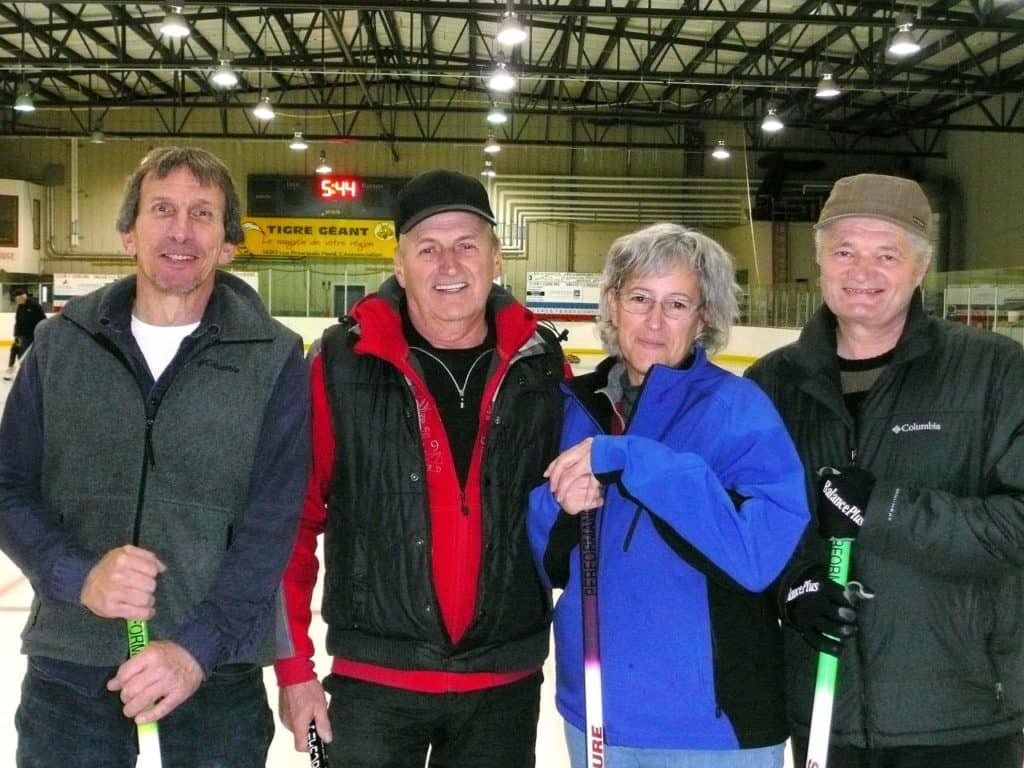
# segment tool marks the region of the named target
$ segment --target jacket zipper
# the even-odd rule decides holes
[[[104,348],[111,352],[126,369],[139,387],[142,396],[145,413],[145,425],[142,464],[132,531],[132,544],[137,546],[140,540],[142,515],[148,478],[148,472],[150,467],[155,465],[155,455],[152,442],[152,433],[159,401],[154,402],[151,407],[149,398],[143,391],[135,369],[120,348],[103,334],[94,334],[93,338]]]
[[[868,696],[867,692],[868,684],[867,673],[868,667],[864,648],[858,632],[852,639],[855,645],[856,654],[861,672],[860,704],[861,714],[861,729],[866,749],[872,749],[872,739],[868,723],[869,719]],[[856,420],[850,434],[849,452],[850,452],[850,465],[856,465],[857,453],[857,447]]]
[[[646,387],[647,375],[645,376],[628,420],[619,411],[616,403],[611,402],[611,398],[605,390],[599,393],[610,401],[612,413],[612,419],[618,419],[622,427],[621,437],[627,435],[633,417],[638,410]],[[643,506],[637,502],[635,511],[622,544],[623,553],[628,552],[636,529],[643,511]],[[601,435],[610,435],[602,427],[579,398],[573,395],[583,412],[586,413]],[[600,546],[598,546],[598,556],[600,560]]]
[[[155,412],[153,415],[147,414],[144,441],[144,448],[141,474],[139,485],[132,537],[132,544],[138,546],[141,530],[141,521],[145,497],[149,468],[155,465],[155,458],[152,445],[152,433],[155,417]]]
[[[990,641],[986,643],[985,652],[986,658],[991,669],[993,681],[993,693],[996,704],[998,708],[1002,709],[1004,691],[1002,683],[999,676],[999,671],[991,645]]]

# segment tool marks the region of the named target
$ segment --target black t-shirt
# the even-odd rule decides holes
[[[478,430],[481,400],[494,353],[496,334],[493,318],[488,314],[488,334],[480,345],[464,349],[442,349],[432,346],[414,327],[403,302],[401,309],[404,335],[423,372],[425,384],[437,404],[448,440],[460,483],[464,488]]]

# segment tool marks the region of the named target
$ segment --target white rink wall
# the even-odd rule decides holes
[[[736,326],[732,330],[729,345],[714,360],[729,369],[739,373],[758,358],[779,347],[796,340],[799,331],[794,329],[760,328]],[[563,344],[566,351],[580,358],[580,362],[574,365],[574,369],[578,374],[592,369],[604,356],[594,323],[587,321],[555,321],[556,328],[570,332],[568,338]],[[280,317],[281,322],[301,335],[307,348],[315,340],[319,338],[325,328],[335,323],[336,318],[312,317]],[[0,313],[0,352],[4,365],[13,334],[14,313]]]

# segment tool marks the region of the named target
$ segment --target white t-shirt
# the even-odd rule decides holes
[[[133,315],[131,321],[131,330],[151,372],[155,381],[159,379],[176,354],[183,339],[199,326],[199,322],[178,326],[159,326],[146,323]]]

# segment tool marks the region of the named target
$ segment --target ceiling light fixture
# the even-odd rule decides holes
[[[101,144],[105,143],[105,139],[104,132],[98,128],[92,131],[90,139],[90,143],[95,144]]]
[[[488,80],[488,88],[494,92],[505,93],[515,89],[517,82],[515,77],[508,69],[505,61],[498,61]]]
[[[841,95],[841,90],[834,79],[833,74],[828,71],[822,74],[816,89],[815,97],[821,99],[832,99]]]
[[[508,119],[507,114],[499,107],[495,106],[491,108],[486,117],[487,122],[492,125],[500,125],[506,123]]]
[[[253,108],[252,113],[256,118],[262,121],[268,121],[273,119],[276,114],[270,100],[270,97],[263,95]]]
[[[921,49],[921,45],[915,38],[912,32],[913,26],[913,18],[908,14],[901,16],[897,26],[897,31],[894,35],[888,48],[888,52],[897,57],[905,57],[918,53]]]
[[[31,88],[27,82],[24,82],[19,86],[18,93],[13,105],[13,109],[18,112],[27,113],[34,112],[36,108],[31,95]]]
[[[289,148],[295,151],[303,151],[308,149],[308,144],[304,141],[302,130],[296,130],[294,133],[293,138],[289,144]]]
[[[483,147],[483,152],[490,154],[496,154],[501,151],[501,145],[491,133],[488,138]]]
[[[221,52],[219,59],[220,63],[211,76],[211,80],[213,84],[221,88],[234,88],[238,83],[238,77],[231,64],[232,58],[230,51],[226,49]]]
[[[725,160],[730,158],[731,154],[726,144],[724,139],[719,139],[716,146],[711,153],[714,158],[718,160]]]
[[[315,169],[315,173],[322,175],[330,174],[332,172],[332,168],[328,162],[325,150],[321,150],[319,156],[318,164]]]
[[[173,39],[181,39],[190,36],[190,28],[182,13],[183,6],[170,6],[171,10],[167,12],[163,19],[159,31],[161,36]]]
[[[527,32],[514,11],[510,9],[503,14],[497,28],[496,41],[500,44],[506,46],[512,46],[521,44],[527,39]]]
[[[762,130],[768,133],[775,133],[782,130],[784,128],[784,124],[777,114],[775,107],[769,107],[767,113],[762,122],[761,126]]]
[[[488,158],[484,162],[484,166],[481,172],[481,176],[492,178],[496,176],[497,174],[492,160]]]

